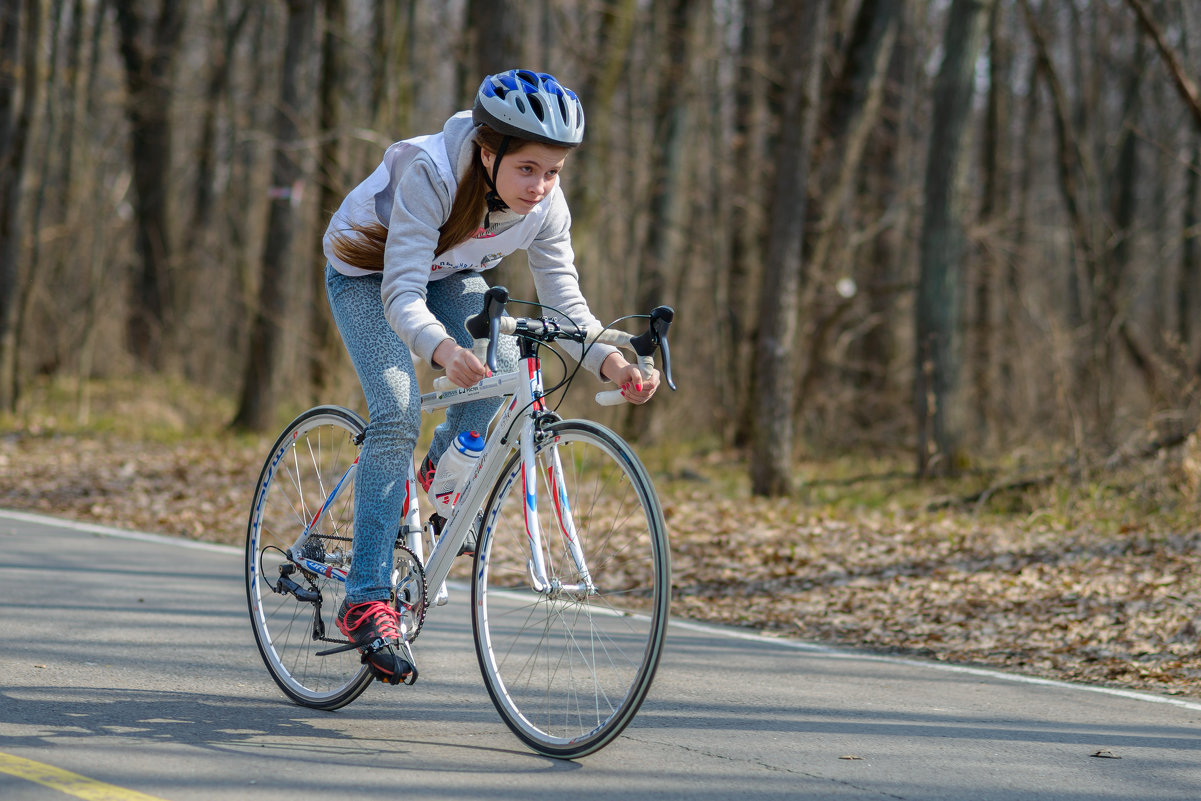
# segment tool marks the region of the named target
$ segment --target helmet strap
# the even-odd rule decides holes
[[[485,197],[487,208],[483,224],[485,231],[490,227],[490,214],[495,211],[503,211],[509,208],[500,196],[497,190],[496,183],[500,163],[508,148],[511,140],[510,135],[504,135],[502,139],[494,160],[491,175],[485,170],[485,179],[489,189]]]

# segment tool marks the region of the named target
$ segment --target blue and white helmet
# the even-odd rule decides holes
[[[576,94],[562,85],[550,74],[515,69],[485,77],[477,93],[473,109],[473,120],[476,125],[485,124],[500,134],[557,146],[574,147],[582,143],[585,122],[582,106]]]

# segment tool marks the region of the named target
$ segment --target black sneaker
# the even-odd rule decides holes
[[[384,601],[371,601],[352,605],[344,601],[336,617],[336,624],[339,630],[352,641],[362,656],[362,661],[370,667],[378,680],[388,684],[413,683],[416,679],[417,672],[406,644],[401,642],[397,611]]]

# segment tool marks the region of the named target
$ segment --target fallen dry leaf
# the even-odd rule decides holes
[[[662,481],[660,487],[672,538],[673,614],[750,628],[767,633],[959,663],[987,665],[1033,675],[1201,698],[1201,568],[1201,529],[1157,530],[1135,526],[1047,525],[1021,518],[983,519],[970,514],[904,515],[867,510],[832,514],[819,505],[794,500],[724,497],[702,482]],[[241,545],[253,487],[269,443],[224,437],[171,443],[130,442],[115,438],[9,433],[0,438],[0,506],[152,532]]]

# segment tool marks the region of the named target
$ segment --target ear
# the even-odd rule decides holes
[[[480,149],[480,156],[482,164],[487,170],[491,170],[496,157],[496,154],[482,147]]]

